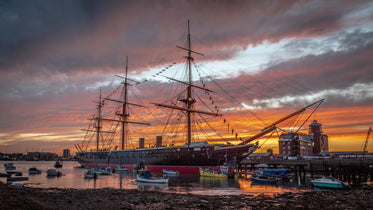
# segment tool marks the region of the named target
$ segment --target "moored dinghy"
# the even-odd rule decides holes
[[[12,164],[14,163],[6,163],[4,164],[5,170],[16,170],[16,167]]]
[[[47,176],[61,176],[62,174],[63,173],[54,169],[48,169],[47,172]]]
[[[28,172],[29,170],[29,174],[41,174],[41,170],[37,169],[36,167],[33,167],[29,168]]]
[[[120,173],[121,172],[128,172],[128,168],[122,167],[121,165],[117,165],[116,169],[115,170],[115,171]]]
[[[167,176],[161,177],[156,178],[151,176],[151,172],[148,170],[144,169],[140,169],[139,171],[138,169],[137,180],[139,182],[156,183],[163,184],[168,183],[168,179],[169,179]]]
[[[56,161],[54,165],[55,168],[62,168],[63,164],[62,161]]]
[[[177,171],[167,170],[163,169],[163,174],[167,176],[179,176],[179,172]]]
[[[253,183],[264,184],[276,184],[278,181],[279,180],[274,177],[268,176],[262,176],[252,175],[250,178],[250,179]]]
[[[9,182],[16,181],[26,181],[30,178],[26,177],[7,177],[7,181]]]
[[[332,177],[322,177],[324,178],[320,178],[312,180],[311,182],[314,186],[324,188],[330,188],[339,189],[348,188],[349,186],[349,184],[345,182],[344,182]]]
[[[88,171],[84,172],[84,178],[91,178],[95,179],[99,177],[98,176],[96,172],[90,170],[86,170]]]
[[[216,171],[207,169],[200,168],[200,176],[203,177],[208,177],[223,178],[228,178],[227,174],[220,171]]]

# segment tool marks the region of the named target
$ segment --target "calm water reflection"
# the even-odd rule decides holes
[[[0,172],[5,172],[4,163],[13,162],[16,167],[16,171],[22,172],[24,176],[28,176],[29,180],[23,182],[26,186],[44,188],[65,188],[88,189],[110,188],[123,189],[130,189],[153,190],[185,194],[187,193],[207,195],[227,195],[250,194],[273,194],[289,192],[311,191],[307,188],[298,188],[289,183],[289,186],[283,185],[256,185],[244,178],[236,180],[204,177],[170,177],[169,185],[160,184],[136,183],[136,177],[132,172],[122,173],[120,174],[116,173],[110,176],[101,176],[96,180],[83,178],[85,169],[73,167],[78,165],[75,162],[65,161],[62,168],[57,169],[64,174],[60,177],[46,177],[46,171],[53,168],[54,161],[0,161]],[[35,167],[43,171],[41,174],[29,175],[27,170],[31,167]],[[0,177],[0,181],[6,183],[6,178]]]

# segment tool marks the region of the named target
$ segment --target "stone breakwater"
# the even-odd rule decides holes
[[[111,189],[87,189],[83,190],[73,189],[46,189],[38,188],[10,189],[7,185],[0,182],[0,209],[107,209],[373,209],[373,185],[360,187],[347,190],[332,190],[316,192],[291,193],[279,194],[270,196],[264,195],[252,196],[254,195],[243,195],[215,196],[182,194],[164,193],[156,191],[127,190]]]

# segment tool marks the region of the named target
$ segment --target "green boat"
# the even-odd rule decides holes
[[[322,188],[326,188],[341,189],[348,188],[349,186],[349,184],[345,182],[339,180],[332,177],[325,177],[323,178],[319,178],[311,181],[314,185],[314,186]]]

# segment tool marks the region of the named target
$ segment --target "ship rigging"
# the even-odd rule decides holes
[[[193,141],[193,138],[198,136],[192,126],[196,116],[202,119],[206,126],[211,128],[216,132],[203,116],[222,117],[215,105],[215,109],[201,109],[200,103],[204,104],[201,98],[194,92],[201,91],[207,94],[214,92],[208,88],[194,84],[192,76],[192,63],[194,59],[193,55],[203,56],[203,54],[192,50],[189,20],[188,23],[187,47],[176,47],[188,53],[185,57],[187,66],[186,71],[186,80],[184,81],[169,77],[165,77],[173,82],[183,86],[183,91],[176,96],[176,101],[169,103],[157,103],[153,102],[152,104],[160,108],[178,112],[179,120],[186,116],[186,129],[187,127],[186,144],[179,146],[164,146],[162,140],[162,136],[157,136],[157,140],[156,145],[147,147],[144,144],[144,138],[139,138],[139,143],[137,148],[133,149],[128,148],[129,130],[129,125],[135,124],[140,125],[151,125],[147,122],[134,121],[130,116],[130,106],[144,108],[144,106],[136,103],[129,102],[128,95],[129,81],[134,81],[128,78],[128,56],[126,59],[126,64],[124,76],[119,76],[122,80],[122,91],[121,98],[114,99],[109,96],[102,99],[101,90],[97,107],[98,113],[93,119],[95,123],[92,128],[86,130],[86,136],[88,140],[95,132],[96,140],[96,149],[89,151],[88,143],[87,141],[80,145],[76,145],[78,160],[81,164],[93,167],[109,165],[115,167],[118,163],[130,169],[135,165],[143,164],[154,171],[169,170],[175,170],[182,172],[199,173],[199,168],[206,168],[217,167],[228,162],[233,163],[238,163],[249,154],[255,151],[259,144],[251,144],[251,142],[277,129],[278,124],[303,112],[309,108],[316,105],[319,106],[323,100],[318,101],[302,108],[286,116],[266,127],[256,135],[246,139],[237,144],[211,144],[206,141]],[[111,102],[118,105],[116,111],[109,111],[109,113],[114,114],[117,118],[104,118],[102,115],[104,104]],[[174,139],[177,128],[167,130],[163,129],[163,136],[169,136]],[[120,144],[112,149],[112,143],[119,132],[120,134]],[[103,122],[112,122],[109,130],[103,130]],[[165,118],[166,125],[170,125],[170,117]],[[119,150],[116,149],[120,146]]]

